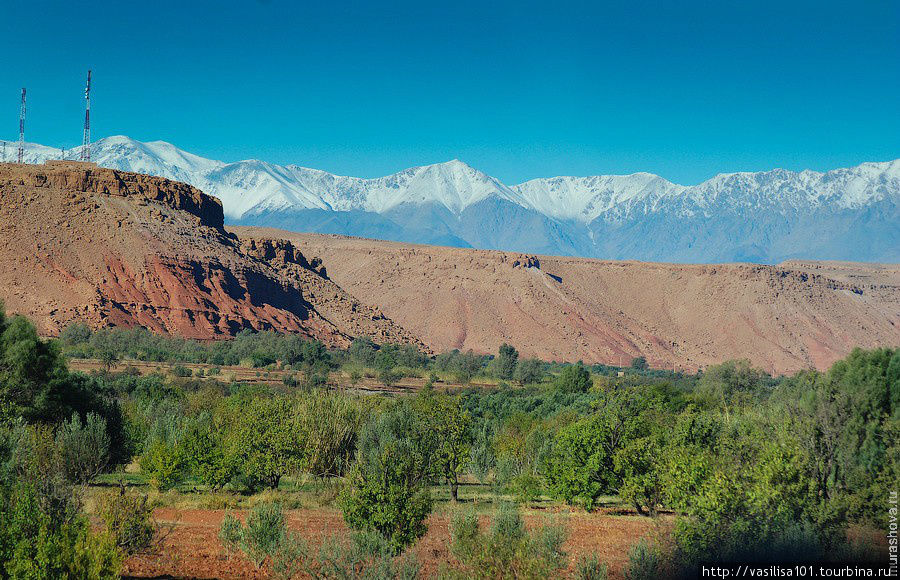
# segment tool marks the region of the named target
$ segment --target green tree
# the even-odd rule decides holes
[[[518,362],[515,375],[515,379],[524,384],[529,384],[540,383],[543,379],[545,375],[544,364],[541,360],[534,358],[529,358]]]
[[[645,357],[640,356],[632,359],[631,364],[632,369],[641,371],[643,370],[647,370],[649,367],[648,363]]]
[[[454,397],[446,395],[431,394],[422,397],[418,402],[418,407],[424,416],[427,425],[423,433],[433,440],[429,447],[434,450],[431,455],[432,474],[446,480],[450,487],[451,501],[458,502],[459,476],[464,470],[469,460],[473,439],[471,431],[471,418],[468,412],[463,408],[460,397]]]
[[[590,387],[592,383],[589,371],[580,363],[568,366],[554,379],[554,386],[560,391],[566,393],[577,393],[586,392]]]
[[[293,404],[286,397],[270,398],[254,398],[241,412],[237,427],[232,431],[228,446],[229,460],[241,466],[246,485],[252,490],[263,486],[273,489],[277,488],[282,477],[302,469],[306,456],[306,435],[300,427]]]
[[[431,510],[432,502],[423,478],[427,473],[427,462],[423,458],[421,451],[412,439],[398,434],[397,423],[408,421],[408,415],[395,413],[391,416],[380,418],[367,424],[362,433],[359,454],[348,478],[348,485],[341,494],[339,501],[346,522],[354,529],[375,531],[385,539],[397,554],[427,532],[425,521]]]
[[[229,432],[239,420],[230,415],[225,408],[215,408],[212,414],[204,414],[192,420],[187,427],[183,442],[183,453],[189,470],[205,484],[214,490],[220,489],[232,480],[240,471],[237,455],[229,453],[228,442]]]
[[[370,366],[374,365],[377,350],[377,346],[370,337],[362,336],[353,340],[348,350],[348,353],[351,359],[359,364],[366,366]]]
[[[518,351],[512,346],[504,342],[499,349],[498,357],[495,360],[495,367],[498,378],[509,380],[513,379],[517,366],[519,355]]]
[[[646,436],[652,424],[652,418],[664,404],[665,393],[638,387],[607,391],[602,398],[597,401],[594,413],[563,428],[557,433],[551,454],[545,467],[551,490],[559,497],[570,503],[579,503],[592,510],[600,495],[617,492],[622,483],[622,474],[616,469],[615,456],[635,439]]]

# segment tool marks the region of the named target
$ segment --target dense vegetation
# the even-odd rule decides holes
[[[336,502],[354,535],[349,543],[336,539],[315,552],[285,526],[282,505],[261,502],[244,522],[227,517],[220,536],[225,545],[278,575],[413,577],[419,569],[405,550],[424,534],[440,485],[455,503],[462,483],[476,481],[493,486],[501,498],[522,504],[549,498],[587,511],[618,501],[649,517],[666,517],[665,532],[634,547],[629,576],[691,575],[698,562],[855,560],[869,555],[848,540],[849,525],[883,528],[886,497],[900,479],[900,350],[857,350],[824,373],[809,371],[775,379],[744,361],[730,361],[691,376],[650,369],[638,358],[628,370],[522,359],[512,346],[503,344],[492,358],[456,351],[429,358],[411,346],[380,345],[358,338],[347,351],[329,351],[320,343],[269,333],[243,333],[232,341],[204,344],[133,330],[92,331],[78,324],[68,328],[59,341],[42,341],[26,319],[0,319],[0,577],[109,576],[123,556],[151,543],[154,528],[145,499],[123,488],[101,501],[102,532],[91,532],[81,508],[78,491],[102,472],[113,472],[135,459],[143,477],[160,491],[187,485],[194,489],[252,494],[304,477],[336,482]],[[516,508],[502,507],[488,530],[478,527],[476,515],[460,510],[452,525],[452,550],[459,565],[444,576],[545,578],[567,565],[564,524],[526,532]],[[351,378],[365,372],[389,382],[407,373],[429,378],[418,395],[376,398],[323,388],[338,370]],[[276,386],[251,386],[227,381],[212,371],[196,377],[182,365],[196,362],[294,370],[299,378]],[[127,358],[178,363],[170,374],[140,376],[127,368]],[[106,369],[91,376],[69,372],[62,354],[100,358]],[[587,557],[575,567],[581,577],[605,577],[605,564]],[[478,378],[495,385],[442,392],[443,378],[466,383]]]

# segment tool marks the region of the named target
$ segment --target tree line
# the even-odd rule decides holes
[[[221,532],[224,544],[286,574],[321,574],[327,560],[349,567],[385,565],[398,577],[415,570],[395,559],[425,533],[438,486],[455,502],[465,481],[480,481],[521,505],[546,497],[587,511],[620,500],[647,517],[674,516],[676,525],[663,537],[635,546],[629,566],[631,577],[691,576],[699,562],[849,560],[871,557],[871,549],[848,540],[850,525],[884,526],[884,499],[900,478],[900,350],[856,350],[826,372],[806,371],[787,377],[772,377],[744,361],[729,361],[692,376],[652,372],[638,361],[627,377],[586,365],[522,361],[513,347],[503,344],[493,358],[455,351],[428,358],[411,346],[379,345],[360,338],[346,351],[329,351],[319,343],[267,333],[241,335],[230,343],[199,344],[136,330],[87,332],[67,329],[59,341],[41,339],[27,319],[0,317],[0,568],[11,577],[109,576],[148,531],[149,509],[132,492],[107,497],[103,531],[92,531],[83,513],[78,491],[101,472],[114,471],[134,458],[151,486],[164,490],[181,486],[246,494],[281,487],[287,477],[329,478],[340,483],[337,503],[355,539],[338,560],[316,556],[279,523],[281,506],[265,504],[246,525],[229,519]],[[339,365],[485,373],[502,379],[496,387],[470,388],[453,395],[439,391],[431,381],[414,397],[368,397],[319,388],[316,384],[264,386],[226,382],[218,376],[138,375],[127,370],[89,375],[68,371],[62,352],[93,356],[104,349],[113,357],[154,355],[164,360],[249,361],[295,365],[311,376]],[[522,577],[540,577],[564,564],[560,530],[525,531],[514,509],[497,515],[495,531],[482,531],[463,511],[451,528],[459,569],[485,578],[502,569],[520,569]],[[586,574],[599,571],[600,562],[579,562]]]

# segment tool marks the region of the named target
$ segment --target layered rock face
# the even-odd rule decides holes
[[[96,327],[139,325],[160,332],[201,339],[228,337],[244,329],[290,332],[318,338],[333,346],[346,346],[353,337],[365,334],[386,342],[417,342],[416,338],[375,309],[361,304],[328,279],[322,259],[309,260],[288,241],[241,240],[223,230],[223,212],[219,201],[190,186],[165,179],[105,169],[78,162],[50,162],[42,166],[0,164],[0,296],[9,311],[34,317],[43,333],[55,334],[73,320],[83,320]]]

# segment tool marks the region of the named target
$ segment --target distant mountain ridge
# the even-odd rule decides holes
[[[294,165],[281,166],[255,160],[226,163],[195,156],[162,141],[142,143],[123,136],[104,138],[92,145],[92,159],[101,166],[156,175],[188,183],[222,200],[227,223],[276,227],[290,230],[351,235],[407,242],[613,259],[631,259],[676,262],[712,262],[745,261],[774,263],[789,259],[817,259],[900,262],[900,160],[868,163],[827,172],[774,170],[761,172],[720,174],[696,186],[681,186],[649,173],[535,179],[512,187],[458,160],[412,168],[374,180],[342,176]],[[60,157],[60,150],[27,143],[25,160],[32,163]],[[12,160],[17,144],[6,143],[6,160]],[[70,150],[66,158],[75,158],[78,150]]]

